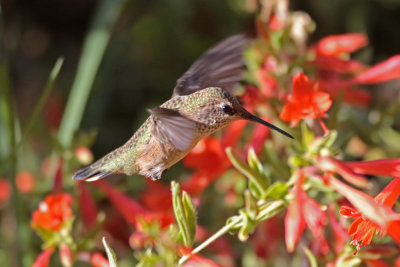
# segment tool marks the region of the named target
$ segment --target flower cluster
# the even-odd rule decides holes
[[[384,108],[373,96],[375,88],[368,87],[400,78],[400,54],[372,66],[358,60],[353,53],[369,45],[368,37],[361,33],[333,34],[308,45],[307,40],[316,25],[305,12],[289,12],[287,0],[266,1],[250,10],[257,12],[256,27],[258,36],[244,54],[248,69],[245,80],[238,89],[240,101],[246,109],[260,117],[290,131],[295,139],[289,140],[270,132],[268,128],[245,121],[236,121],[216,135],[202,139],[183,160],[179,175],[172,169],[165,176],[179,182],[152,181],[136,178],[112,181],[102,180],[89,184],[64,179],[80,166],[90,164],[94,158],[89,148],[94,134],[85,133],[56,157],[47,157],[37,172],[19,171],[14,180],[0,178],[0,208],[7,206],[14,187],[21,194],[34,194],[39,184],[45,184],[53,191],[46,195],[32,214],[31,226],[43,240],[43,248],[33,266],[50,266],[53,261],[65,267],[69,267],[79,261],[96,266],[107,266],[115,261],[110,247],[115,248],[123,265],[154,266],[232,266],[239,261],[245,266],[274,264],[280,262],[290,265],[290,261],[309,261],[311,266],[355,266],[363,263],[369,266],[389,266],[388,262],[399,262],[400,230],[400,215],[396,202],[400,194],[400,152],[398,144],[400,124],[394,117],[399,109],[399,104],[383,98]],[[49,105],[46,109],[46,119],[50,128],[58,127],[61,117],[59,110]],[[109,236],[111,247],[104,241],[100,243],[100,236]],[[109,259],[99,251],[103,244]],[[237,239],[224,237],[226,233],[237,235]],[[55,117],[48,113],[55,109]],[[60,257],[51,257],[58,251]]]

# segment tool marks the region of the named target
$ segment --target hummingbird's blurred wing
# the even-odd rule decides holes
[[[165,145],[173,146],[182,151],[187,150],[191,145],[196,135],[196,123],[193,121],[185,117],[177,110],[158,107],[148,111],[153,115],[152,128],[153,134],[155,137],[155,139],[159,141],[161,145],[163,150],[166,150]]]
[[[193,63],[186,73],[183,74],[178,80],[173,92],[173,96],[181,95],[188,95],[205,88],[212,87],[218,87],[223,88],[232,93],[236,85],[242,78],[243,69],[245,64],[242,54],[250,40],[243,35],[236,35],[226,39],[210,49],[201,56],[198,60]]]

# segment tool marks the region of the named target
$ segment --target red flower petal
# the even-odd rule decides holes
[[[91,258],[91,263],[93,267],[109,267],[109,263],[108,261],[102,254],[98,253],[94,253]]]
[[[331,172],[340,174],[345,180],[359,187],[365,188],[371,185],[369,183],[368,181],[365,177],[358,175],[355,173],[349,168],[348,168],[346,163],[330,157],[318,157],[317,160],[319,166],[322,170],[329,171]]]
[[[400,194],[400,177],[397,177],[392,180],[375,198],[376,201],[388,207],[392,207],[398,198]]]
[[[360,212],[359,212],[356,210],[352,208],[346,206],[342,206],[340,210],[340,214],[347,218],[356,218],[361,216]]]
[[[10,183],[7,179],[3,178],[1,178],[0,181],[0,203],[2,203],[8,200],[11,194],[12,189]]]
[[[52,254],[54,250],[53,246],[42,251],[40,255],[37,257],[35,261],[32,265],[32,267],[46,267],[49,265],[51,254]]]
[[[348,73],[357,73],[365,70],[367,68],[366,67],[357,61],[353,60],[345,60],[335,57],[317,57],[314,61],[310,62],[315,65],[316,65],[321,69],[327,70],[339,73],[347,74]]]
[[[80,208],[80,212],[84,223],[86,228],[89,229],[95,225],[97,221],[97,215],[98,213],[97,208],[95,202],[84,184],[86,182],[78,182],[79,196]]]
[[[364,72],[357,76],[352,80],[353,83],[366,84],[371,84],[380,83],[400,78],[400,54],[392,57],[385,61],[373,66]]]
[[[372,197],[347,185],[330,175],[329,180],[330,186],[335,190],[347,198],[351,204],[361,212],[364,216],[377,224],[382,228],[385,229],[388,223],[393,220],[400,217],[393,212],[389,210],[381,204],[376,202]]]
[[[97,181],[95,184],[102,190],[104,191],[116,209],[117,209],[129,224],[135,225],[138,215],[142,215],[146,214],[145,208],[135,201],[124,194],[116,190],[107,183],[103,181]]]
[[[292,86],[292,95],[288,95],[287,102],[284,106],[280,114],[280,118],[285,121],[291,122],[291,126],[295,126],[300,120],[309,118],[314,119],[323,117],[327,114],[324,113],[331,107],[332,103],[329,93],[321,91],[321,87],[319,83],[313,82],[309,80],[307,76],[302,73],[298,73],[293,77]]]
[[[353,170],[355,173],[364,174],[386,176],[400,176],[400,159],[383,159],[381,160],[368,161],[352,162],[345,162],[346,166]]]
[[[301,173],[298,177],[294,191],[294,198],[290,201],[285,218],[284,225],[285,223],[285,239],[286,245],[288,252],[293,252],[305,228],[305,221],[303,215],[304,214],[303,209],[302,197],[303,191],[301,187],[305,176]]]
[[[334,35],[328,36],[320,40],[315,46],[316,53],[320,56],[337,56],[343,53],[351,53],[355,51],[368,44],[368,40],[366,36],[362,34],[356,33],[348,33],[350,34]]]

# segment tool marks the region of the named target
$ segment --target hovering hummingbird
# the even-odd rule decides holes
[[[116,173],[131,175],[137,173],[155,180],[161,178],[163,172],[180,160],[194,147],[199,140],[236,120],[248,120],[260,123],[289,137],[293,138],[290,134],[275,126],[253,115],[243,108],[236,98],[231,93],[242,77],[243,69],[245,64],[242,54],[250,40],[242,35],[235,35],[223,41],[209,50],[192,65],[186,73],[178,79],[171,98],[160,106],[149,110],[150,116],[126,143],[103,157],[91,165],[76,172],[73,177],[74,180],[94,181]]]

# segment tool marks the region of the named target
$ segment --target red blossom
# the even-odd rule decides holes
[[[34,178],[32,174],[30,172],[26,171],[21,171],[17,174],[16,179],[16,185],[18,190],[22,193],[29,193],[33,190],[34,186]]]
[[[108,261],[102,254],[98,253],[94,253],[91,257],[91,259],[90,261],[93,267],[109,267],[109,263]]]
[[[324,117],[326,116],[326,111],[328,111],[331,106],[332,102],[330,95],[326,92],[321,91],[321,85],[317,82],[310,81],[306,75],[302,73],[298,73],[293,77],[292,86],[292,94],[288,96],[287,100],[280,115],[280,118],[285,121],[291,122],[291,126],[297,125],[300,120],[309,118],[314,119]]]
[[[64,193],[60,193],[56,194],[52,194],[47,196],[44,201],[39,204],[39,209],[33,212],[31,224],[33,228],[37,226],[47,229],[55,231],[59,230],[62,226],[64,222],[72,218],[73,215],[71,207],[72,203],[72,198],[70,194]]]
[[[338,256],[340,252],[341,252],[345,245],[347,241],[348,237],[347,233],[337,219],[335,213],[335,209],[333,205],[330,205],[328,209],[329,219],[333,234],[334,238],[334,240],[333,244],[335,252]]]
[[[346,60],[339,58],[331,56],[328,57],[325,56],[321,57],[317,57],[314,61],[310,62],[311,64],[315,65],[320,69],[331,71],[338,73],[347,74],[359,73],[365,70],[366,70],[367,67],[357,61],[353,60]]]
[[[95,184],[102,190],[104,191],[114,206],[120,213],[129,224],[133,225],[137,228],[140,228],[141,226],[137,219],[140,217],[144,219],[146,222],[150,222],[154,220],[158,220],[161,224],[161,227],[165,227],[171,224],[174,220],[171,210],[152,210],[142,205],[136,201],[132,199],[126,195],[118,191],[104,181],[97,181]]]
[[[75,149],[75,156],[79,162],[80,163],[84,165],[87,165],[93,162],[93,155],[90,149],[86,147],[80,146]]]
[[[40,255],[37,257],[35,261],[32,265],[32,267],[45,267],[49,266],[50,259],[52,252],[53,254],[54,249],[53,246],[42,251]]]
[[[344,164],[354,172],[360,174],[364,174],[384,176],[394,177],[395,176],[400,176],[400,161],[399,157],[394,159],[385,159],[370,161],[347,162]]]
[[[248,141],[246,146],[244,150],[244,153],[247,157],[248,151],[251,147],[252,147],[258,156],[261,152],[264,146],[266,140],[268,139],[270,131],[269,128],[268,128],[263,125],[259,124],[255,125],[255,126],[249,141]],[[271,121],[267,118],[263,117],[262,119],[263,119],[267,121]]]
[[[0,204],[6,202],[9,198],[11,194],[12,189],[10,183],[7,179],[3,178],[0,178]]]
[[[354,33],[349,33],[347,34],[335,35],[331,35],[321,39],[315,46],[315,50],[318,56],[338,56],[344,53],[351,53],[367,45],[368,43],[368,38],[364,34]]]
[[[331,157],[318,157],[316,158],[318,166],[323,170],[339,174],[345,179],[345,180],[354,185],[365,188],[369,186],[370,185],[367,179],[363,176],[359,175],[355,173],[348,167],[346,163]]]
[[[375,223],[378,218],[372,217],[371,215],[367,216],[364,212],[367,210],[365,208],[357,210],[349,207],[341,207],[341,214],[347,217],[355,218],[356,219],[351,225],[348,230],[348,234],[352,236],[352,244],[356,246],[356,253],[360,250],[361,246],[366,246],[370,244],[375,232],[379,233],[382,235],[387,234],[391,236],[396,242],[400,243],[400,228],[399,217],[395,220],[391,219],[395,216],[390,216],[393,212],[387,209],[391,209],[400,194],[400,178],[394,178],[373,200],[376,204],[386,211],[389,216],[379,219],[387,220],[385,225]],[[385,214],[376,213],[375,216],[385,216]]]
[[[137,220],[138,215],[146,214],[146,209],[137,202],[124,194],[119,192],[106,182],[101,180],[95,183],[107,196],[114,206],[121,214],[125,219],[126,221],[132,225],[135,225]]]
[[[260,85],[260,92],[261,92],[263,96],[268,98],[273,96],[276,92],[276,82],[271,76],[267,70],[261,68],[255,73],[255,77],[258,82]]]
[[[352,81],[352,83],[365,84],[371,84],[380,83],[400,78],[400,55],[396,55],[376,65],[371,67],[364,72],[355,77]]]
[[[301,188],[305,178],[303,172],[301,172],[297,178],[296,184],[293,190],[293,194],[294,198],[290,201],[285,218],[285,240],[287,249],[289,252],[293,252],[306,226],[303,214],[304,214],[303,209],[302,200],[303,202],[303,192],[302,188]]]
[[[85,182],[78,182],[79,195],[80,211],[85,227],[88,229],[92,228],[96,223],[97,221],[97,216],[98,212],[97,209],[96,204],[90,193],[86,187]]]
[[[71,250],[70,249],[68,245],[65,244],[61,246],[59,251],[60,259],[62,263],[63,266],[72,266]]]

